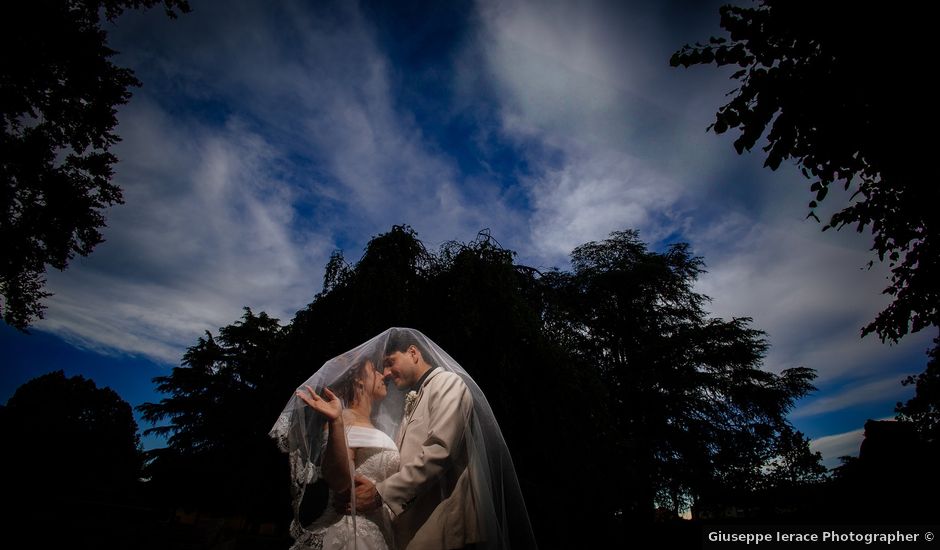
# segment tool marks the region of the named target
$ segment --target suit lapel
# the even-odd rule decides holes
[[[413,406],[409,414],[404,416],[400,425],[396,439],[396,444],[400,451],[409,424],[411,420],[421,403],[425,389],[429,382],[437,375],[442,372],[442,368],[436,368],[426,378],[419,389]]]
[[[395,443],[399,450],[401,449],[401,445],[404,437],[407,425],[410,419],[410,414],[402,419],[396,437]]]

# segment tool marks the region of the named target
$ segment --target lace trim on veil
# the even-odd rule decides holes
[[[275,424],[269,432],[269,436],[275,440],[280,450],[285,453],[289,452],[288,434],[290,425],[290,415],[286,413],[279,414],[279,416]]]

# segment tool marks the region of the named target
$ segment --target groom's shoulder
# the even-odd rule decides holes
[[[450,371],[445,371],[441,369],[437,369],[428,377],[427,384],[428,387],[434,387],[440,389],[456,387],[464,387],[466,386],[461,376],[454,372]]]

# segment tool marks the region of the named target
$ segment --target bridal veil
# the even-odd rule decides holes
[[[418,342],[425,360],[429,365],[460,375],[472,398],[473,409],[463,429],[477,512],[481,541],[475,548],[524,549],[536,547],[534,538],[510,453],[496,419],[482,391],[462,366],[441,348],[417,330],[405,328],[391,328],[350,350],[328,361],[298,387],[310,386],[318,393],[337,382],[352,369],[367,360],[381,369],[390,338],[399,338],[403,335]],[[291,472],[291,490],[295,519],[298,518],[300,502],[308,485],[320,477],[320,465],[324,448],[325,420],[309,408],[296,395],[292,395],[270,433],[282,451],[288,454]],[[404,412],[406,392],[389,383],[387,396],[373,412],[373,424],[395,440]]]

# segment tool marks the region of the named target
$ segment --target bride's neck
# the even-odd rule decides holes
[[[371,417],[371,412],[372,408],[371,403],[368,399],[360,399],[352,404],[346,409],[345,414],[349,417],[346,421],[349,425],[372,426]]]

